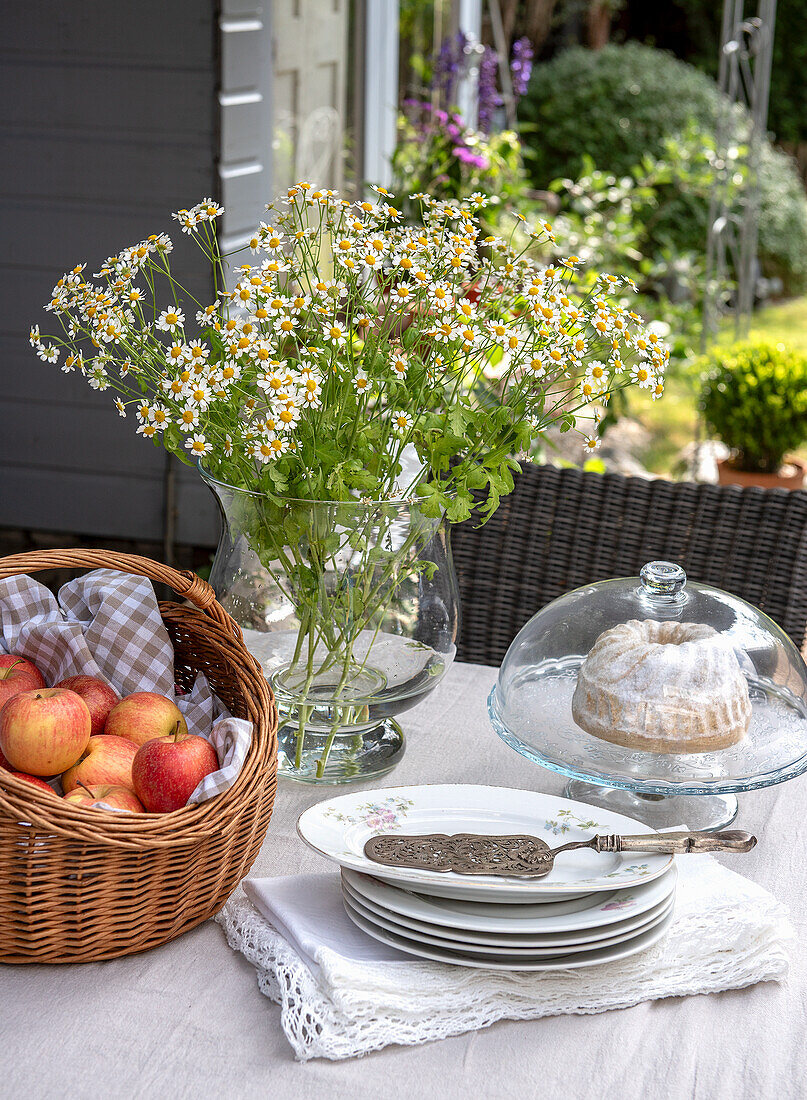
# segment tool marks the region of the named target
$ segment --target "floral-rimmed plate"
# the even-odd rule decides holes
[[[645,931],[649,930],[665,918],[674,905],[674,895],[643,916],[641,925],[637,928],[622,930],[620,925],[611,926],[610,935],[600,934],[599,938],[577,943],[556,945],[528,944],[517,942],[515,937],[500,943],[487,943],[471,942],[449,935],[439,936],[400,924],[386,916],[380,915],[360,898],[350,892],[349,887],[343,886],[343,903],[348,911],[352,910],[375,926],[400,936],[415,944],[425,944],[444,949],[468,953],[474,956],[496,958],[504,956],[530,960],[570,955],[614,945],[634,938]]]
[[[579,901],[537,905],[477,903],[431,897],[409,892],[364,875],[342,869],[343,890],[347,889],[371,910],[413,929],[439,935],[450,933],[452,937],[471,942],[500,944],[506,942],[552,946],[584,942],[617,930],[628,931],[639,927],[648,914],[660,910],[674,895],[677,882],[677,869],[675,865],[664,875],[640,886],[612,892],[599,892],[587,896],[583,906]]]
[[[649,826],[613,811],[538,792],[489,786],[436,784],[386,788],[367,792],[355,792],[326,800],[306,810],[297,821],[298,833],[307,844],[339,865],[409,889],[437,896],[492,902],[537,902],[639,885],[663,875],[674,861],[670,855],[623,853],[597,853],[589,849],[560,854],[548,876],[537,880],[437,872],[411,868],[394,868],[374,863],[364,855],[364,843],[378,833],[399,832],[417,834],[440,833],[535,834],[553,846],[590,838],[597,833],[639,834],[653,832]]]
[[[650,948],[665,935],[673,921],[674,913],[672,908],[661,921],[649,930],[641,932],[635,937],[610,946],[596,948],[576,954],[561,955],[528,961],[517,956],[500,956],[495,960],[474,955],[464,951],[456,951],[425,944],[418,944],[377,926],[346,906],[346,912],[350,920],[365,933],[378,940],[411,955],[436,961],[470,968],[535,972],[574,969],[605,964],[625,958]]]

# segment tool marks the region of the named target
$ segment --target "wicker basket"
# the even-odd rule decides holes
[[[91,961],[126,955],[167,942],[215,914],[252,865],[267,831],[276,789],[277,710],[259,666],[244,647],[240,631],[217,602],[212,588],[192,572],[179,572],[143,557],[86,550],[53,550],[0,558],[0,578],[45,570],[110,568],[146,577],[166,585],[196,607],[164,602],[159,607],[174,646],[177,683],[189,690],[198,672],[205,672],[212,687],[234,715],[253,721],[253,742],[237,782],[225,793],[202,804],[161,815],[126,815],[84,808],[53,798],[0,768],[0,961],[7,963]]]

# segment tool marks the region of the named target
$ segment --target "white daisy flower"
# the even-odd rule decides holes
[[[185,448],[193,455],[200,458],[212,452],[213,447],[203,434],[197,434],[187,439],[185,443]]]
[[[326,341],[333,347],[341,347],[346,344],[347,332],[339,323],[335,323],[325,328],[323,335]]]
[[[170,216],[179,222],[183,232],[190,235],[196,232],[197,226],[200,219],[193,213],[186,209],[181,209]]]
[[[361,394],[369,392],[370,388],[370,380],[364,372],[358,371],[354,377],[352,384],[357,394]]]
[[[296,406],[293,401],[286,401],[278,411],[276,411],[275,416],[279,426],[277,431],[284,432],[290,431],[298,421],[300,416],[300,411]]]
[[[169,308],[162,311],[155,323],[155,327],[162,331],[174,332],[176,328],[184,325],[185,320],[184,315],[182,310],[178,308]]]
[[[176,417],[176,422],[182,432],[190,432],[198,426],[199,420],[199,411],[198,407],[187,405],[182,408]]]
[[[151,408],[150,417],[150,422],[159,430],[163,430],[172,423],[171,421],[168,410],[165,406],[159,403],[155,403]]]
[[[192,383],[187,392],[187,401],[193,407],[203,411],[209,407],[211,396],[210,387],[204,382],[200,381],[196,381]]]
[[[636,363],[632,366],[630,371],[632,380],[638,384],[639,388],[652,389],[656,381],[655,377],[645,362],[641,361]]]
[[[586,376],[596,381],[607,380],[608,374],[608,368],[606,364],[599,360],[593,360],[588,363],[586,367]]]
[[[215,302],[197,311],[196,316],[196,320],[199,325],[204,326],[213,323],[220,305],[218,298]]]
[[[252,442],[248,449],[248,453],[251,457],[264,464],[275,460],[289,449],[289,444],[287,440],[282,437],[276,436],[272,436]]]
[[[166,357],[169,364],[178,365],[183,364],[189,357],[189,346],[180,342],[176,342],[169,347],[166,352]]]

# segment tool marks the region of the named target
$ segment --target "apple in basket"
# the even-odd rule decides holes
[[[131,790],[123,786],[111,784],[98,784],[91,786],[80,784],[77,788],[64,796],[64,800],[72,804],[88,808],[98,808],[99,802],[114,809],[126,810],[132,812],[143,812],[143,806]]]
[[[15,778],[20,779],[32,784],[41,790],[57,798],[59,797],[55,790],[47,783],[39,777],[28,774],[23,772],[13,771],[9,769],[10,774],[15,776]]]
[[[105,682],[99,678],[86,675],[76,675],[65,679],[57,683],[54,687],[70,689],[83,698],[90,712],[92,724],[91,732],[93,736],[103,734],[107,716],[120,700],[120,696]]]
[[[125,697],[111,710],[105,724],[104,733],[126,738],[139,746],[153,739],[163,737],[173,732],[178,724],[181,732],[187,733],[187,725],[184,718],[175,703],[163,696],[152,692],[138,692]]]
[[[20,693],[7,701],[0,713],[0,750],[14,769],[38,776],[51,776],[67,770],[77,761],[89,742],[91,726],[90,712],[82,698],[70,690],[55,688],[44,688]]]
[[[219,761],[213,745],[203,737],[190,734],[177,727],[172,734],[149,741],[140,747],[133,763],[132,772],[135,792],[148,812],[169,812],[182,808],[201,780],[219,769]]]
[[[132,768],[133,761],[139,747],[128,739],[114,735],[99,735],[90,737],[88,744],[78,761],[62,775],[62,786],[65,793],[73,791],[81,782],[87,786],[102,784],[109,784],[123,786],[133,791]]]
[[[22,692],[45,687],[46,681],[36,666],[25,658],[11,654],[2,654],[0,658],[0,709],[7,700]]]

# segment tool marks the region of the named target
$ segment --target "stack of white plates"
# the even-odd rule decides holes
[[[672,920],[677,875],[672,856],[579,850],[559,855],[550,874],[542,879],[456,874],[376,864],[364,855],[365,841],[379,833],[425,834],[434,833],[527,834],[540,837],[553,847],[605,833],[634,834],[653,832],[652,828],[620,814],[557,797],[534,792],[484,786],[422,785],[348,794],[320,803],[301,814],[297,831],[309,845],[341,866],[343,899],[348,917],[373,938],[416,956],[476,968],[539,971],[594,966],[624,958],[651,947],[665,934]]]

